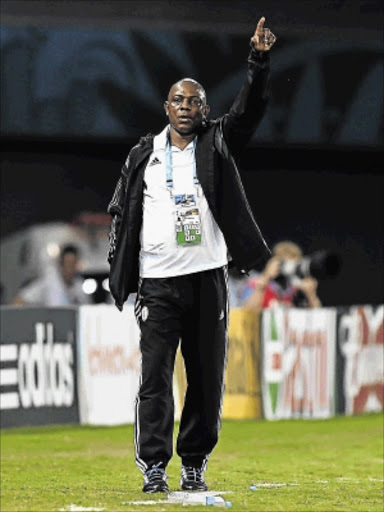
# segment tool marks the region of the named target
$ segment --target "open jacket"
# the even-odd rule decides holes
[[[254,218],[243,188],[236,164],[242,150],[249,140],[263,116],[267,102],[267,93],[269,70],[269,52],[257,52],[252,49],[248,58],[248,71],[243,85],[228,113],[216,120],[203,124],[198,134],[195,152],[197,175],[211,211],[224,236],[232,261],[240,271],[247,271],[264,262],[270,257],[270,251]],[[113,216],[109,238],[110,244],[108,259],[110,266],[110,290],[120,311],[129,294],[137,291],[139,276],[140,233],[142,224],[144,173],[149,158],[153,150],[153,135],[149,134],[141,139],[137,145],[132,148],[123,167],[111,201],[107,211]]]

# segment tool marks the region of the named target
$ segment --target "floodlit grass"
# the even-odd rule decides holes
[[[222,496],[233,503],[232,511],[383,511],[383,415],[368,415],[360,417],[339,417],[325,421],[301,420],[272,422],[262,421],[224,421],[220,441],[209,462],[206,478],[211,490],[230,492]],[[49,511],[70,510],[70,505],[108,511],[133,511],[148,510],[159,511],[186,510],[184,506],[165,503],[133,505],[128,502],[165,499],[163,495],[146,496],[141,492],[142,478],[134,462],[132,426],[124,426],[103,428],[55,426],[2,430],[1,438],[1,511]],[[170,491],[178,490],[179,472],[179,460],[175,455],[168,468]],[[192,511],[207,510],[206,506],[191,506]],[[250,485],[256,485],[257,490],[251,490]]]

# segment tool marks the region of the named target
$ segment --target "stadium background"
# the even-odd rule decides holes
[[[320,283],[319,294],[326,308],[266,311],[259,317],[240,309],[231,311],[230,345],[223,410],[223,433],[208,473],[210,489],[229,489],[235,510],[382,510],[383,310],[383,4],[378,0],[163,1],[1,0],[1,62],[1,247],[4,260],[3,241],[27,228],[54,221],[70,223],[84,212],[94,212],[101,219],[128,151],[140,135],[163,128],[162,104],[171,83],[183,76],[192,76],[205,85],[214,116],[222,114],[229,106],[244,74],[249,39],[261,14],[278,37],[272,56],[271,101],[267,114],[242,159],[241,173],[251,205],[270,245],[284,238],[296,241],[307,255],[321,248],[337,252],[343,260],[339,276]],[[138,329],[130,306],[121,314],[111,305],[64,308],[18,308],[1,304],[1,508],[5,510],[135,510],[141,506],[128,504],[140,494],[141,478],[134,465],[131,409],[139,376]],[[174,389],[178,416],[186,383],[181,358],[177,359]],[[176,456],[168,467],[172,486],[177,486],[179,468]]]
[[[161,129],[164,122],[162,104],[171,83],[183,76],[192,76],[205,85],[213,117],[222,114],[229,106],[243,75],[250,36],[261,14],[278,37],[272,56],[271,101],[267,114],[242,160],[242,175],[252,208],[270,245],[282,239],[295,240],[307,255],[319,249],[330,249],[339,253],[344,264],[336,280],[320,282],[319,294],[325,305],[379,304],[383,296],[383,209],[382,205],[383,93],[383,7],[380,1],[236,1],[187,1],[103,2],[3,1],[1,7],[1,92],[2,180],[1,237],[36,223],[55,220],[71,221],[80,210],[104,212],[125,157],[140,135]]]

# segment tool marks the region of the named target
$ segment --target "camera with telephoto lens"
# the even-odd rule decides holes
[[[322,250],[316,252],[311,255],[303,257],[301,260],[283,261],[280,269],[280,273],[277,279],[285,279],[292,281],[299,279],[300,280],[306,277],[312,277],[318,280],[335,277],[339,273],[341,265],[341,259],[339,255],[328,250]]]

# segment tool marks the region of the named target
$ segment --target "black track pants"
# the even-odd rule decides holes
[[[141,331],[142,370],[140,387],[136,402],[135,435],[136,461],[143,472],[152,465],[162,462],[165,468],[172,456],[173,445],[174,405],[172,387],[175,357],[180,340],[186,369],[188,383],[177,442],[177,452],[185,466],[203,466],[218,440],[223,390],[224,372],[227,348],[228,301],[227,285],[227,267],[170,278],[144,278],[140,285],[136,303],[136,312]]]

